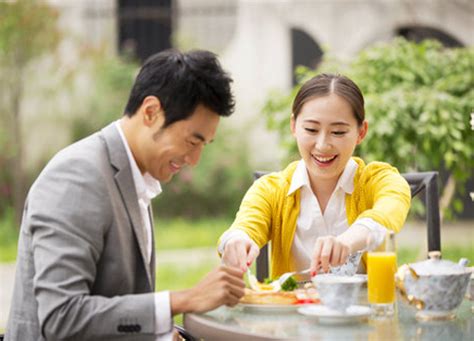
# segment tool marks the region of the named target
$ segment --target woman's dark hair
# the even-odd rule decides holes
[[[177,121],[187,119],[200,104],[222,116],[228,116],[232,114],[235,105],[230,85],[232,79],[222,68],[214,53],[206,51],[196,50],[184,53],[172,49],[155,54],[148,58],[141,68],[133,86],[124,113],[128,116],[133,116],[147,96],[156,96],[160,101],[165,114],[164,128]]]
[[[351,106],[355,117],[359,125],[362,125],[365,118],[364,99],[360,89],[353,81],[343,75],[329,74],[322,73],[305,82],[298,92],[294,100],[292,110],[295,120],[306,102],[314,98],[327,96],[333,93],[345,99]]]

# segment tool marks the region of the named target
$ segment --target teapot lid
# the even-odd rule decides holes
[[[447,260],[441,260],[441,251],[432,251],[428,253],[429,259],[411,264],[410,265],[417,274],[422,276],[425,275],[453,275],[462,274],[467,271],[463,259],[459,262],[464,264],[463,265],[455,263],[451,261]]]

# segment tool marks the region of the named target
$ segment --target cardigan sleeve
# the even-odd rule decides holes
[[[362,212],[356,219],[366,218],[370,218],[389,229],[395,232],[399,232],[403,226],[410,207],[411,197],[410,187],[404,178],[398,173],[397,169],[386,163],[378,162],[373,162],[367,166],[363,176],[361,176],[362,186],[364,186],[365,198],[369,208]]]
[[[278,180],[273,173],[260,178],[254,182],[245,195],[242,201],[238,212],[234,221],[229,230],[240,230],[244,232],[261,248],[271,239],[271,235],[272,213],[274,209],[276,192],[276,183]]]

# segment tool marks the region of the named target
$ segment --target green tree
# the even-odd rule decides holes
[[[2,169],[0,181],[1,193],[3,204],[0,208],[0,213],[7,206],[13,204],[15,209],[17,223],[20,219],[25,195],[25,171],[23,163],[22,115],[21,104],[25,96],[24,89],[25,84],[29,81],[27,69],[30,64],[46,53],[55,49],[59,41],[59,34],[56,26],[57,12],[44,3],[31,0],[18,0],[7,2],[0,2],[0,137],[0,147],[2,151],[0,158],[0,165]],[[11,190],[9,184],[12,183]]]
[[[85,65],[82,66],[83,74],[87,74],[89,78],[88,82],[90,85],[89,93],[86,98],[75,99],[75,101],[81,101],[82,105],[73,116],[71,123],[72,140],[76,141],[87,136],[96,131],[102,128],[109,123],[119,118],[123,113],[130,90],[133,84],[134,78],[139,68],[138,62],[114,55],[110,55],[105,49],[88,49],[82,52],[82,59]]]
[[[465,183],[474,168],[474,137],[469,126],[469,115],[474,107],[474,47],[449,49],[434,41],[415,43],[399,38],[389,43],[378,44],[361,51],[350,64],[345,64],[332,60],[326,60],[316,71],[301,68],[297,70],[301,83],[320,72],[337,72],[347,75],[359,85],[365,97],[367,118],[369,122],[369,132],[367,138],[357,151],[366,161],[381,160],[394,164],[401,172],[435,170],[448,172],[449,176],[443,188],[440,205],[442,212],[462,211],[462,200],[456,199],[452,200],[455,191],[465,196]],[[273,94],[267,100],[264,111],[267,115],[269,127],[278,130],[289,155],[297,155],[297,150],[293,140],[288,133],[290,105],[300,85],[297,85],[289,95]]]

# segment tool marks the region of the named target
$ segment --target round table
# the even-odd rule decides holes
[[[448,321],[430,321],[422,322],[415,319],[416,308],[410,306],[398,297],[396,305],[396,312],[393,318],[384,320],[370,318],[351,324],[334,324],[322,323],[317,319],[308,317],[300,314],[295,311],[285,312],[273,312],[249,311],[238,306],[233,308],[224,307],[202,314],[184,314],[184,327],[194,336],[208,340],[243,340],[248,341],[259,340],[427,340],[431,341],[440,340],[456,341],[461,340],[473,340],[474,332],[474,319],[471,306],[474,303],[465,299],[456,311],[456,319]],[[361,297],[360,304],[367,304],[366,293],[365,298]]]

